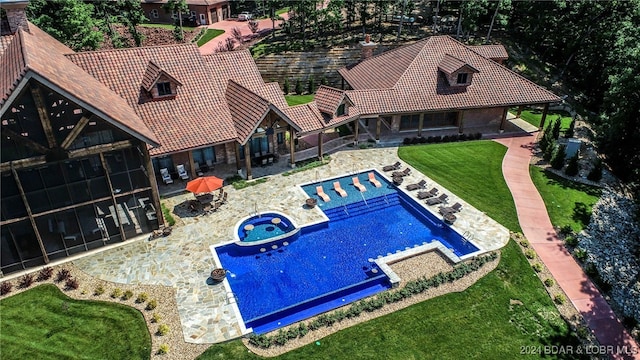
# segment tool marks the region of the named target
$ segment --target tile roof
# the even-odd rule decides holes
[[[560,101],[556,95],[526,79],[499,64],[484,57],[449,36],[434,36],[410,45],[381,54],[352,66],[340,69],[340,73],[354,90],[347,90],[347,95],[364,115],[424,111],[435,111],[544,103]],[[438,66],[446,55],[460,60],[478,71],[473,77],[471,85],[458,88],[449,86],[443,74],[438,72]]]
[[[465,62],[449,54],[445,54],[442,58],[438,64],[438,69],[448,74],[452,74],[457,71],[464,67],[468,68],[472,71],[477,73],[479,71],[473,67]]]
[[[156,134],[161,146],[150,150],[152,156],[168,154],[186,150],[204,147],[235,140],[237,135],[224,95],[226,83],[220,84],[213,75],[212,69],[203,59],[197,47],[193,44],[144,47],[78,53],[68,56],[71,60],[123,98],[144,121],[147,126]],[[150,61],[179,81],[182,85],[174,99],[152,102],[147,92],[142,90],[141,85]]]
[[[238,141],[243,145],[249,139],[262,119],[266,116],[270,108],[270,102],[262,97],[232,80],[228,80],[225,95],[233,121],[238,137]]]
[[[285,110],[289,117],[295,121],[299,125],[301,130],[299,135],[305,135],[313,132],[322,129],[324,125],[324,119],[315,102],[308,103],[290,107]]]
[[[16,34],[14,39],[2,55],[2,72],[0,78],[0,90],[2,94],[0,101],[0,107],[3,106],[17,85],[27,76],[32,76],[47,86],[52,87],[80,105],[87,108],[114,125],[125,130],[134,136],[152,145],[157,145],[156,136],[132,110],[123,99],[111,91],[101,83],[68,60],[63,54],[73,53],[73,51],[42,31],[30,22],[29,26],[30,32],[26,32],[20,29]]]
[[[173,81],[176,85],[182,85],[179,81],[162,69],[157,64],[152,61],[149,61],[148,65],[142,80],[141,86],[147,91],[151,91],[162,74]]]
[[[467,46],[472,50],[481,55],[489,59],[505,60],[508,59],[508,53],[503,45],[480,45],[478,46]]]
[[[319,110],[325,113],[330,114],[335,114],[339,106],[343,101],[345,97],[345,92],[346,91],[322,85],[317,89],[316,94],[314,99],[316,103]]]

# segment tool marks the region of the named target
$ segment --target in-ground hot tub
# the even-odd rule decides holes
[[[257,245],[288,238],[296,234],[299,230],[292,220],[282,213],[274,212],[267,212],[245,218],[238,222],[235,233],[236,233],[238,240],[237,244],[243,246]]]

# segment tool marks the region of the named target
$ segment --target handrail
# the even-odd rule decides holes
[[[346,216],[350,216],[350,215],[347,209],[346,205],[343,205],[343,208],[344,212],[348,215]]]
[[[362,192],[360,192],[360,194],[366,206],[369,207],[369,206]]]

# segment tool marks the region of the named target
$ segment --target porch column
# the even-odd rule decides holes
[[[545,125],[546,118],[548,111],[549,107],[549,103],[546,103],[544,106],[542,114],[541,121],[539,126],[539,130],[543,130]]]
[[[151,186],[151,194],[153,199],[153,203],[156,211],[156,215],[158,222],[158,226],[166,226],[160,203],[160,198],[158,189],[158,185],[155,174],[151,158],[147,149],[144,147],[142,151],[144,160],[144,165],[147,170],[148,175]]]
[[[354,134],[355,132],[354,141],[354,145],[358,146],[359,130],[359,119],[356,119],[355,122],[355,127]]]
[[[317,138],[318,146],[318,160],[322,161],[323,159],[323,132],[319,132],[321,133],[318,133],[318,140]]]
[[[239,174],[241,170],[240,157],[240,145],[237,141],[234,146],[234,150],[236,169],[238,174]]]
[[[381,121],[382,121],[380,116],[378,116],[376,120],[376,143],[379,143],[380,139],[381,129]]]
[[[11,171],[19,192],[27,213],[30,222],[36,236],[36,239],[39,245],[45,263],[49,263],[49,259],[44,246],[43,241],[38,228],[35,222],[34,217],[22,185],[18,175],[12,163],[10,163]]]
[[[419,118],[418,131],[418,137],[422,137],[422,132],[424,117],[424,113],[421,113]]]
[[[250,147],[248,142],[244,145],[244,149],[245,161],[247,175],[246,176],[246,180],[252,180],[251,164]]]
[[[462,134],[464,131],[463,116],[464,112],[462,111],[458,111],[457,116],[456,122],[457,122],[459,134]]]
[[[522,106],[521,104],[518,108],[516,116],[517,117],[519,118],[524,108],[523,104]]]
[[[290,166],[291,168],[295,168],[295,138],[294,140],[295,135],[290,125],[289,124],[288,129],[290,136],[289,135],[290,158]]]
[[[110,196],[114,207],[115,208],[114,212],[117,219],[119,230],[123,243],[126,239],[126,238],[122,223],[122,219],[120,217],[118,210],[118,206],[111,180],[109,175],[108,166],[105,158],[104,153],[100,152],[99,155],[103,169],[107,182],[108,187],[110,192]]]
[[[503,110],[502,116],[500,124],[499,132],[502,133],[504,132],[508,110],[508,109],[506,106]]]
[[[197,174],[195,170],[195,164],[192,151],[188,151],[188,158],[190,169],[191,178],[193,179],[197,178]]]

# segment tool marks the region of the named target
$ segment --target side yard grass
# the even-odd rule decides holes
[[[308,103],[314,100],[315,94],[310,94],[306,95],[285,95],[285,98],[289,106],[293,106]]]
[[[561,126],[560,130],[563,134],[569,128],[572,118],[568,112],[562,111],[548,111],[545,123],[545,129],[554,121],[560,118],[561,120]],[[542,111],[537,109],[526,109],[521,112],[520,118],[526,121],[535,127],[539,126],[542,115]],[[509,111],[515,115],[517,113],[517,109],[512,109]]]
[[[207,29],[203,35],[199,38],[197,42],[197,46],[200,47],[202,46],[214,38],[224,33],[225,32],[224,30],[216,29]]]
[[[65,295],[54,285],[48,284],[39,286],[0,301],[0,313],[2,317],[0,324],[0,345],[3,359],[150,359],[151,339],[144,318],[138,310],[127,306],[108,302],[76,300]]]

